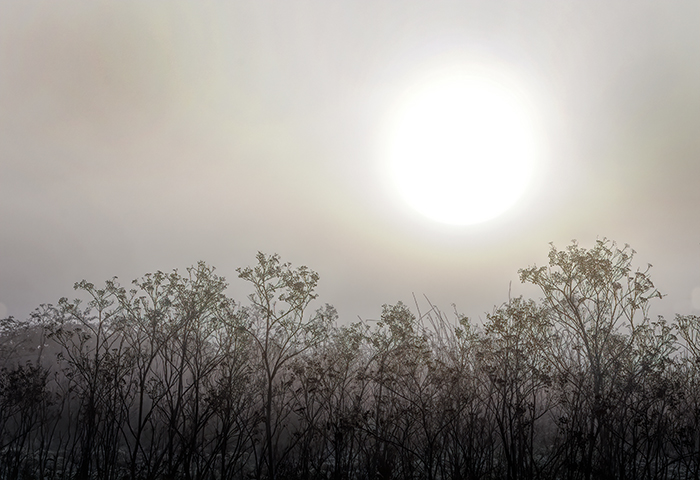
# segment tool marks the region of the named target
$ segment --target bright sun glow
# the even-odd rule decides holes
[[[456,74],[452,72],[423,83],[403,100],[389,132],[389,174],[400,195],[417,211],[439,222],[462,225],[479,223],[494,218],[515,204],[524,192],[532,175],[537,153],[536,133],[531,112],[519,91],[496,77],[480,74]]]

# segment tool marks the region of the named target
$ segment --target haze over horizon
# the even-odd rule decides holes
[[[636,249],[636,265],[654,264],[650,276],[666,298],[655,307],[663,315],[700,313],[700,89],[700,4],[691,1],[491,2],[247,2],[33,1],[0,1],[0,314],[25,318],[36,306],[74,295],[72,285],[83,278],[97,284],[116,275],[124,286],[149,271],[183,269],[203,259],[229,280],[233,298],[245,299],[235,268],[254,264],[256,251],[280,253],[282,260],[320,272],[319,301],[336,305],[342,322],[378,317],[382,305],[425,295],[446,312],[454,302],[460,312],[476,318],[507,299],[510,281],[513,295],[538,296],[517,281],[518,268],[545,264],[550,242],[563,249],[575,238],[586,248],[603,236]],[[532,92],[543,120],[547,150],[528,191],[513,208],[493,220],[470,226],[445,226],[418,215],[388,188],[382,174],[385,124],[398,97],[425,72],[444,62],[493,64],[505,68]]]

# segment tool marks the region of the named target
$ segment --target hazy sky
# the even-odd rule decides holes
[[[545,261],[550,241],[563,248],[574,238],[587,247],[602,236],[637,249],[637,265],[654,264],[652,279],[667,296],[659,305],[659,314],[700,312],[700,1],[356,1],[109,1],[0,1],[0,312],[25,318],[34,307],[73,295],[72,284],[84,278],[97,283],[116,275],[125,284],[149,271],[182,269],[204,259],[230,280],[232,296],[242,300],[247,293],[234,268],[252,264],[256,251],[276,252],[295,265],[306,264],[321,274],[320,300],[336,305],[343,321],[377,317],[382,305],[424,294],[448,312],[454,302],[460,311],[476,318],[506,300],[511,280],[514,294],[531,293],[517,282],[517,269]],[[422,73],[443,62],[491,62],[505,67],[533,94],[546,131],[546,153],[530,190],[512,210],[488,223],[460,227],[441,225],[420,216],[399,200],[381,175],[383,128],[399,95]]]

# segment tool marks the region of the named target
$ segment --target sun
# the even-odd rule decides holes
[[[532,177],[538,153],[537,129],[532,110],[522,91],[513,84],[494,74],[452,71],[443,75],[435,75],[408,91],[392,117],[388,134],[388,175],[400,196],[418,212],[438,222],[457,225],[475,224],[492,219],[512,207],[525,192]]]

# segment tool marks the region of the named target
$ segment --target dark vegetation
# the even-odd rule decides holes
[[[548,266],[522,269],[519,278],[541,288],[540,301],[515,298],[497,308],[478,327],[463,316],[449,317],[433,307],[413,312],[405,304],[383,305],[380,321],[337,326],[335,310],[329,306],[315,309],[317,273],[281,263],[277,256],[258,255],[256,266],[237,271],[255,290],[244,303],[226,296],[227,283],[203,262],[181,274],[150,273],[126,289],[113,280],[100,287],[84,281],[76,285],[85,301],[61,299],[57,305],[43,305],[26,321],[3,319],[0,335],[0,478],[5,479],[586,479],[697,479],[700,475],[700,317],[678,315],[673,322],[648,318],[649,303],[660,296],[645,270],[634,269],[632,249],[603,240],[587,250],[574,243],[562,251],[551,247]]]

